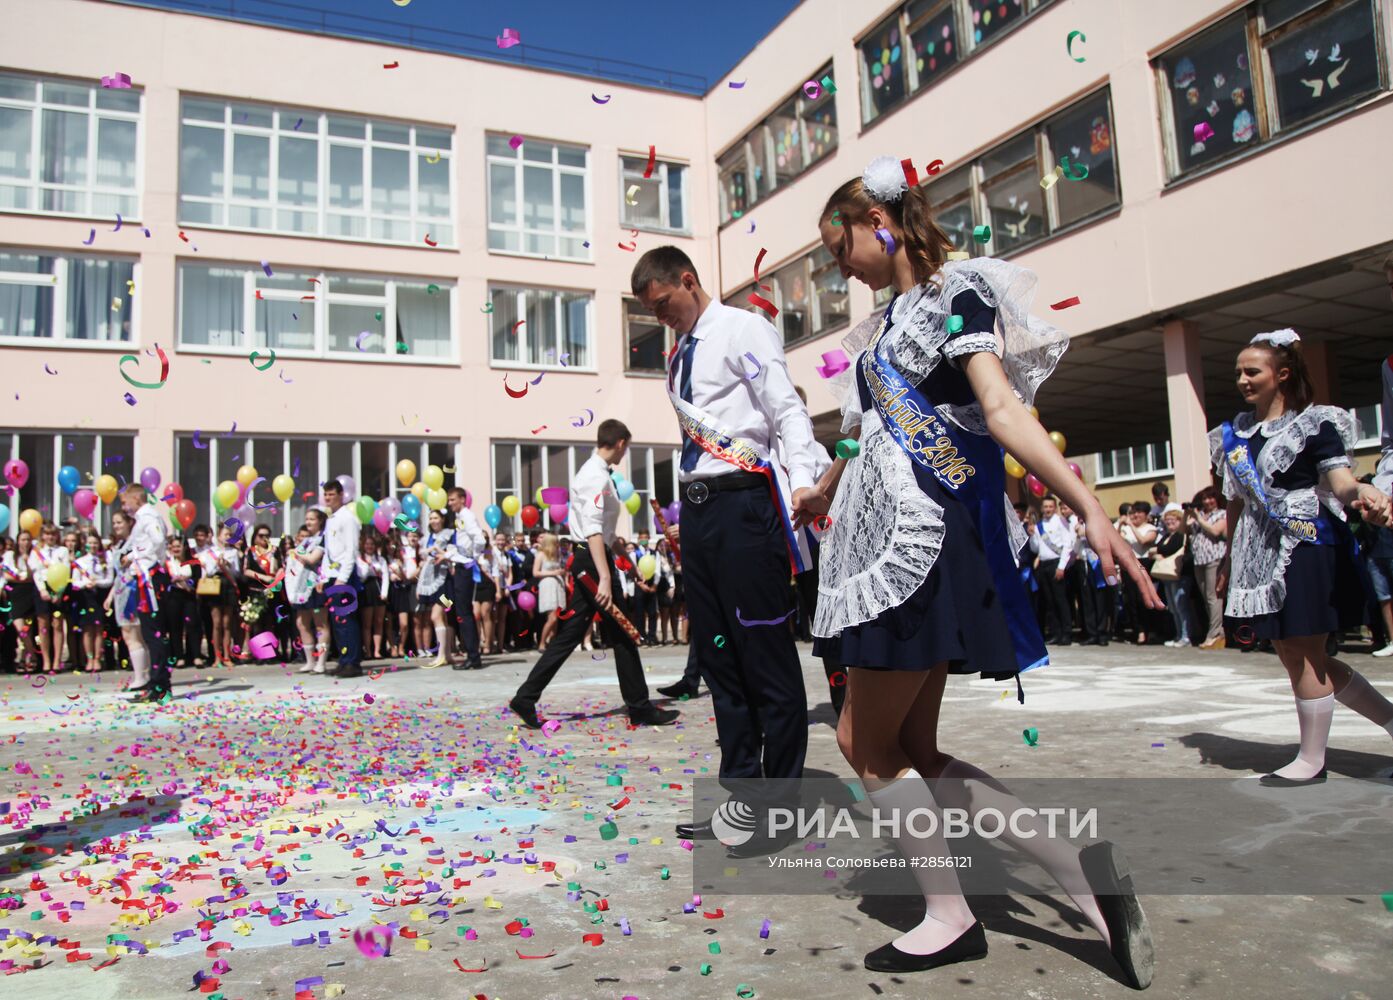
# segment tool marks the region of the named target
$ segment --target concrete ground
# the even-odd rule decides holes
[[[671,828],[688,813],[692,778],[718,766],[708,696],[682,705],[684,723],[664,729],[627,730],[610,662],[578,651],[541,703],[563,725],[552,735],[516,730],[503,705],[535,656],[495,657],[484,671],[456,672],[385,663],[359,681],[303,676],[281,665],[176,672],[176,699],[163,708],[126,706],[115,694],[122,678],[67,675],[45,686],[27,677],[5,677],[0,714],[0,888],[18,900],[0,910],[0,997],[153,998],[181,996],[380,999],[401,997],[578,998],[735,997],[743,984],[759,998],[973,996],[1071,999],[1128,995],[1103,947],[1065,898],[993,896],[973,900],[991,943],[988,960],[904,978],[866,972],[861,957],[919,919],[913,898],[706,897],[692,914],[691,860]],[[952,678],[943,714],[943,747],[1000,776],[1229,777],[1282,765],[1292,755],[1297,727],[1283,671],[1270,655],[1117,646],[1057,650],[1053,667],[1029,676],[1024,707],[993,683]],[[1159,957],[1152,997],[1389,997],[1393,917],[1380,902],[1381,884],[1362,897],[1145,897]],[[1331,780],[1363,778],[1393,763],[1389,736],[1343,709],[1332,728]],[[811,709],[809,768],[851,777],[836,748],[821,667],[802,646]],[[352,934],[378,923],[404,928],[385,959],[359,951]],[[686,658],[683,646],[646,652],[650,686],[675,680]],[[1349,656],[1384,692],[1393,692],[1393,662]],[[1039,746],[1023,746],[1023,727],[1038,727]],[[600,826],[612,815],[618,835],[606,840]]]

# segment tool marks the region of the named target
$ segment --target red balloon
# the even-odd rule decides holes
[[[191,500],[181,499],[172,505],[172,513],[179,525],[186,531],[194,522],[197,514],[196,506]]]
[[[1071,462],[1067,463],[1070,470],[1081,480],[1084,478],[1083,469],[1076,463]]]
[[[540,514],[536,506],[530,504],[523,507],[520,513],[523,525],[527,528],[532,528],[540,521]]]
[[[1032,473],[1025,476],[1025,484],[1032,495],[1038,498],[1044,496],[1047,491],[1045,484],[1041,481]]]
[[[184,492],[181,485],[176,482],[169,482],[165,487],[161,499],[167,503],[173,505],[180,501],[184,500]]]

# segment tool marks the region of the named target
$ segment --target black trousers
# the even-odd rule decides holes
[[[814,566],[793,578],[799,603],[799,635],[811,635],[811,626],[815,616],[819,577],[816,561],[816,547],[813,551]],[[847,676],[836,656],[824,652],[821,658],[828,683],[830,701],[838,718],[844,706],[847,684]],[[836,641],[824,641],[818,645],[831,650],[838,649]]]
[[[340,609],[351,602],[346,601],[348,595],[341,592],[327,593],[334,584],[327,584],[325,588],[328,611],[339,667],[360,667],[362,658],[361,639],[361,621],[357,608],[344,614]],[[356,593],[361,594],[361,585],[355,568],[346,582]]]
[[[452,571],[449,586],[460,644],[465,652],[468,661],[477,661],[480,657],[479,633],[473,610],[475,583],[473,576],[474,567],[457,564]]]
[[[534,709],[541,695],[564,663],[588,633],[594,614],[601,614],[601,632],[607,646],[612,649],[622,697],[631,715],[652,707],[637,646],[621,626],[600,608],[587,587],[578,580],[558,627],[546,649],[513,697],[518,704]],[[576,546],[572,569],[573,574],[585,573],[598,584],[598,573],[587,545]],[[607,553],[613,593],[620,588],[612,556]]]
[[[723,786],[741,801],[756,801],[767,796],[750,779],[796,779],[802,776],[807,744],[807,699],[796,643],[788,625],[742,627],[737,619],[772,620],[789,614],[791,565],[780,518],[766,489],[715,492],[702,503],[683,502],[681,532],[685,586],[692,645],[697,648],[702,673],[711,691],[721,749],[720,779]]]
[[[170,629],[171,656],[175,662],[182,661],[187,666],[192,666],[201,653],[203,635],[200,611],[194,593],[172,585],[167,592],[167,609],[166,620]]]
[[[1056,576],[1059,560],[1041,560],[1037,569],[1037,579],[1040,585],[1047,617],[1047,639],[1052,636],[1054,644],[1069,644],[1072,639],[1073,619],[1068,598],[1067,580],[1056,580]]]
[[[151,688],[157,692],[167,692],[171,689],[170,668],[170,607],[167,576],[162,571],[150,574],[150,580],[156,596],[157,608],[138,612],[142,638],[149,653],[151,664]]]
[[[1088,567],[1083,560],[1075,560],[1066,568],[1065,581],[1071,612],[1076,606],[1082,618],[1085,638],[1101,642],[1106,638],[1106,611],[1104,590],[1093,586]]]

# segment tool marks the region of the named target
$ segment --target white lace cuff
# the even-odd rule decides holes
[[[954,361],[972,353],[990,352],[1001,358],[1004,354],[1004,346],[1000,337],[994,332],[983,331],[951,339],[944,343],[942,351],[945,356]]]
[[[1317,463],[1317,468],[1319,472],[1324,473],[1336,468],[1347,468],[1353,466],[1349,457],[1345,455],[1341,455],[1322,460]]]

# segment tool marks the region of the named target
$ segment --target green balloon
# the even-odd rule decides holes
[[[370,524],[377,507],[376,502],[371,498],[367,496],[360,496],[355,503],[355,511],[358,518],[363,525]]]

